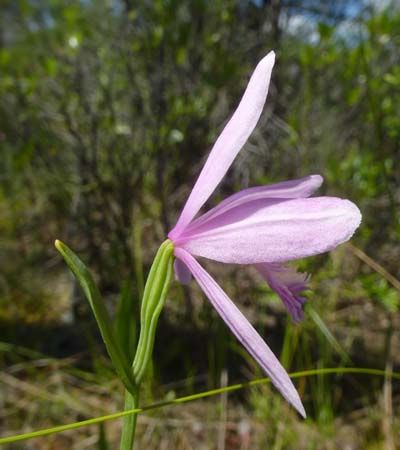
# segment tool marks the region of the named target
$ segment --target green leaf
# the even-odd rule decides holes
[[[135,384],[127,355],[120,347],[113,331],[112,323],[97,287],[89,270],[73,251],[60,241],[56,239],[55,247],[61,254],[76,277],[89,303],[94,314],[107,350],[117,373],[128,391],[132,393],[136,392]]]

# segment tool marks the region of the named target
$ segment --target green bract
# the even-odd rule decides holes
[[[153,263],[145,287],[142,303],[141,316],[141,327],[139,340],[133,364],[133,370],[135,381],[138,385],[142,380],[150,360],[153,348],[157,323],[168,292],[171,280],[173,268],[173,252],[174,248],[171,240],[167,240],[160,246]]]

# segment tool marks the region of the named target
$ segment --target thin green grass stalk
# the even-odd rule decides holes
[[[255,386],[270,382],[270,378],[261,378],[249,382],[228,386],[223,388],[219,388],[171,400],[156,403],[146,406],[108,415],[64,425],[54,427],[37,431],[0,438],[0,445],[45,436],[52,434],[79,428],[90,425],[97,424],[131,415],[136,415],[143,412],[158,409],[172,405],[185,403],[221,394],[221,393],[234,391],[249,387]],[[380,376],[400,380],[400,373],[394,372],[389,372],[379,369],[348,367],[341,367],[337,368],[326,368],[306,370],[289,374],[292,379],[307,377],[318,375],[341,374],[354,374]]]
[[[347,364],[351,364],[351,358],[344,349],[328,328],[323,320],[316,310],[310,305],[307,308],[307,314],[311,319],[314,323],[317,328],[329,343],[330,345],[343,360]]]
[[[110,448],[109,448],[106,435],[105,424],[106,423],[102,422],[99,425],[99,435],[98,446],[98,450],[110,450]]]
[[[280,359],[283,365],[286,369],[290,368],[293,359],[296,353],[299,342],[299,332],[298,328],[293,325],[291,317],[288,316],[286,322],[284,334],[284,338],[282,348]]]

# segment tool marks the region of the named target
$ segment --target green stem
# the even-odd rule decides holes
[[[140,385],[145,375],[150,362],[153,350],[156,330],[158,319],[164,305],[168,293],[173,271],[173,243],[167,239],[160,247],[156,255],[149,274],[144,291],[141,310],[141,327],[139,339],[134,360],[132,366],[132,370],[136,386],[135,393],[125,392],[125,411],[136,409],[138,406]],[[132,450],[135,435],[136,425],[136,414],[124,416],[120,450]]]
[[[121,437],[120,450],[132,450],[133,447],[136,428],[137,414],[131,414],[123,417],[123,424],[122,433]],[[129,391],[125,390],[125,400],[124,411],[129,411],[138,408],[139,398],[139,390],[140,386],[138,384],[136,394],[132,395]]]

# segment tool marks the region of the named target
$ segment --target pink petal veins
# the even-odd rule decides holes
[[[256,267],[267,282],[271,289],[275,291],[280,297],[290,313],[294,322],[296,323],[303,319],[302,305],[306,302],[305,298],[299,295],[302,292],[309,289],[307,285],[310,279],[309,275],[297,272],[295,268],[289,267],[285,267],[279,264],[262,263],[264,264],[256,264]]]
[[[173,240],[191,221],[215,189],[222,179],[240,150],[246,142],[256,125],[262,112],[266,99],[275,58],[275,52],[271,52],[258,63],[238,107],[215,143],[203,168],[184,207],[175,228],[169,233],[169,238]]]
[[[301,179],[282,182],[266,186],[261,186],[245,189],[232,195],[221,202],[216,206],[190,223],[187,228],[183,231],[182,236],[186,233],[191,234],[197,228],[234,208],[251,201],[271,198],[286,199],[307,197],[311,195],[322,185],[323,179],[320,175],[311,175]]]
[[[192,254],[227,263],[250,264],[254,263],[273,262],[281,263],[329,251],[350,238],[361,222],[361,214],[357,207],[349,201],[331,197],[319,197],[315,198],[302,198],[283,201],[279,199],[267,199],[252,201],[231,209],[225,213],[197,228],[190,234],[186,231],[184,237],[176,240],[175,245],[183,248]]]
[[[306,417],[305,411],[298,394],[292,382],[284,369],[278,360],[257,332],[214,280],[200,265],[191,255],[182,249],[175,248],[175,256],[183,261],[189,269],[212,304],[218,313],[245,348],[256,360],[271,379],[273,383],[289,403],[304,417]]]

